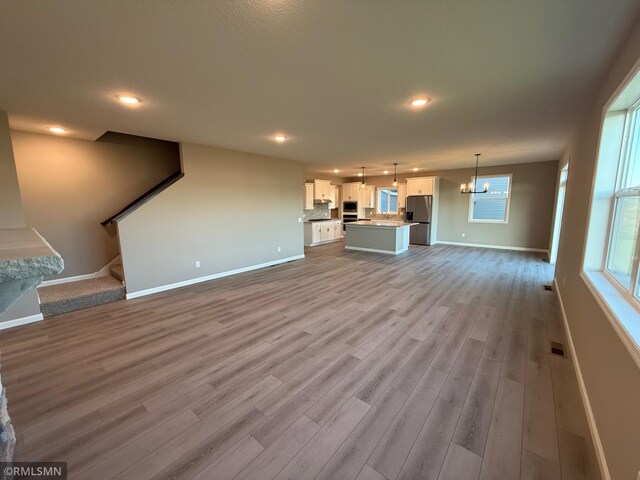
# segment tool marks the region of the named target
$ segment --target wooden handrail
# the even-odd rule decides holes
[[[122,209],[107,219],[101,222],[102,225],[106,225],[115,223],[123,219],[142,205],[147,202],[174,183],[184,176],[184,172],[180,171],[176,171],[168,177],[150,189],[130,203]]]

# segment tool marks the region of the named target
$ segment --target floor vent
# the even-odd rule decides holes
[[[544,285],[544,289],[548,291],[552,291],[552,286],[550,285]]]
[[[564,347],[564,345],[560,343],[551,341],[551,353],[562,357],[566,357]]]

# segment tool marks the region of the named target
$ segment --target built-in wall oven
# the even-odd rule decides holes
[[[343,218],[342,216],[343,226],[343,231],[346,231],[346,225],[347,223],[356,222],[358,221],[357,213],[353,214],[343,212]]]
[[[355,214],[357,217],[358,209],[358,202],[356,201],[344,201],[343,204],[343,210],[342,208],[343,213]]]
[[[346,224],[349,223],[358,221],[358,201],[344,201],[343,204],[342,214],[343,226],[343,231],[346,231]]]

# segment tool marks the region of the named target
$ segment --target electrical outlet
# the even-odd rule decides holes
[[[298,223],[302,223],[302,218],[298,217]]]
[[[196,261],[195,262],[195,266],[196,268],[200,268],[201,264],[200,266],[200,261],[198,260]]]
[[[463,238],[466,237],[466,233],[462,233],[461,235]]]
[[[281,248],[279,245],[277,248],[278,253],[279,252],[281,252]]]

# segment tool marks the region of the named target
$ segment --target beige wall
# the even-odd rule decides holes
[[[490,224],[472,223],[468,222],[469,204],[469,196],[460,194],[459,189],[461,183],[468,183],[474,173],[474,169],[457,169],[414,173],[397,176],[399,182],[404,183],[409,177],[434,176],[441,177],[438,222],[438,241],[444,241],[541,249],[548,249],[556,184],[558,161],[480,167],[478,175],[497,174],[512,174],[512,189],[509,219],[508,224]],[[378,186],[390,186],[394,176],[366,177],[367,183]],[[359,181],[356,176],[349,181]]]
[[[6,112],[0,109],[0,228],[19,228],[25,226],[21,195],[16,171],[10,131]],[[36,289],[28,292],[6,311],[0,314],[0,322],[36,315],[40,313]]]
[[[148,141],[140,146],[79,140],[49,135],[12,131],[12,138],[25,215],[28,225],[38,230],[65,260],[65,271],[52,278],[67,277],[97,272],[119,254],[115,227],[103,227],[100,223],[179,168],[179,158],[175,151],[163,144],[156,146]]]
[[[624,47],[620,51],[596,97],[584,101],[591,104],[582,125],[561,160],[560,167],[570,160],[562,230],[556,272],[556,277],[564,304],[572,337],[612,479],[635,479],[640,469],[640,370],[626,349],[602,310],[580,276],[588,214],[603,108],[640,56],[640,24],[638,24]]]
[[[0,110],[0,228],[17,228],[24,227],[25,223],[19,186],[14,158],[14,153],[12,147],[12,143],[7,114],[5,111]]]
[[[333,174],[329,174],[317,172],[305,172],[304,175],[305,182],[312,182],[317,179],[320,180],[329,180],[332,184],[337,185],[347,181],[347,177],[344,177]]]
[[[298,220],[302,215],[303,197],[303,180],[302,165],[297,162],[190,144],[182,144],[182,159],[185,176],[118,224],[128,294],[144,290],[303,254],[303,229]],[[195,268],[195,260],[201,261],[201,268]]]

